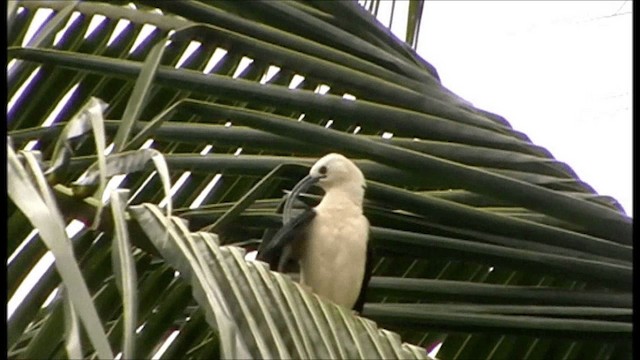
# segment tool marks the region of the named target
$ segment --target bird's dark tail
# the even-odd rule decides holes
[[[374,263],[373,258],[374,254],[373,247],[371,244],[371,240],[368,241],[365,268],[365,273],[364,275],[360,293],[354,306],[353,309],[359,313],[362,313],[366,297],[367,290],[372,273]]]

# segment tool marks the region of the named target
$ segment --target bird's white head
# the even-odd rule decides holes
[[[290,194],[288,199],[285,203],[283,214],[283,222],[286,223],[291,219],[291,211],[294,200],[298,195],[306,190],[313,185],[321,187],[325,192],[325,199],[330,192],[336,196],[351,200],[355,204],[361,207],[363,201],[366,184],[364,176],[359,168],[350,160],[341,154],[335,153],[331,153],[319,159],[312,167],[308,175],[295,185]]]
[[[359,168],[350,160],[341,154],[335,153],[331,153],[319,159],[310,169],[309,176],[317,179],[317,185],[321,187],[326,192],[333,188],[343,188],[348,191],[352,191],[359,194],[364,194],[364,189],[366,185],[364,176]]]

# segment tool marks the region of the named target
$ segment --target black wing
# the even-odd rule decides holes
[[[293,218],[290,222],[286,224],[276,232],[270,231],[265,232],[257,254],[256,259],[262,261],[267,262],[272,270],[277,270],[283,259],[281,259],[282,255],[287,256],[287,251],[296,240],[300,240],[303,236],[308,224],[311,222],[316,215],[315,210],[311,209],[307,209]]]
[[[374,252],[373,247],[371,244],[371,239],[369,239],[367,246],[366,260],[365,265],[365,272],[362,283],[360,293],[355,304],[354,305],[353,310],[357,311],[358,313],[362,313],[363,307],[365,302],[366,294],[368,286],[372,273],[374,264],[373,261]]]

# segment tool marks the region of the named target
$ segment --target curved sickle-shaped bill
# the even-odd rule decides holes
[[[305,191],[320,180],[322,178],[312,175],[308,175],[297,183],[292,190],[287,199],[284,206],[283,211],[283,225],[286,225],[292,218],[292,211],[293,205],[295,201],[299,194]]]

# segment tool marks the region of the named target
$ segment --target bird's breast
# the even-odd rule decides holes
[[[351,309],[359,294],[365,269],[369,224],[359,208],[316,208],[316,216],[308,230],[307,237],[303,247],[303,255],[300,262],[302,283],[310,287],[318,294]]]

